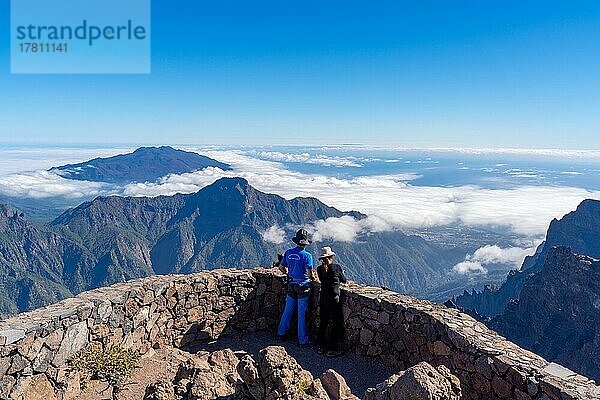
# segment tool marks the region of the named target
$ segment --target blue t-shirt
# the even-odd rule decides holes
[[[313,270],[313,259],[311,254],[304,249],[298,247],[290,249],[285,252],[284,257],[281,263],[282,265],[287,267],[289,276],[294,279],[294,282],[300,284],[308,284],[310,283],[307,270]]]

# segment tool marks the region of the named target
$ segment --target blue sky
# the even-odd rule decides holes
[[[419,1],[343,1],[218,1],[152,0],[152,73],[148,75],[11,75],[9,55],[9,0],[0,0],[0,143],[112,143],[319,144],[358,143],[407,146],[600,148],[600,3],[593,1]]]

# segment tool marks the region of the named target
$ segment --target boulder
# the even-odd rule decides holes
[[[174,393],[174,388],[172,383],[164,381],[157,381],[147,386],[143,400],[175,400]]]
[[[238,359],[231,349],[227,349],[209,353],[201,353],[187,360],[179,366],[175,379],[175,392],[180,396],[184,397],[188,400],[203,400],[233,398],[237,398],[239,376],[237,372]]]
[[[21,378],[15,385],[9,398],[14,399],[39,400],[58,400],[59,398],[52,385],[44,374],[37,374],[29,377]]]
[[[391,400],[390,393],[391,388],[398,379],[400,375],[394,374],[383,382],[379,384],[374,388],[370,388],[366,390],[365,396],[365,400]]]
[[[331,369],[329,369],[320,377],[320,381],[323,387],[329,396],[331,400],[358,400],[358,397],[353,395],[343,376]]]
[[[58,366],[62,366],[69,357],[86,346],[88,342],[88,334],[89,332],[86,320],[68,327],[57,352],[52,362],[53,365]]]
[[[245,390],[250,397],[254,399],[263,399],[265,396],[265,385],[254,361],[251,356],[245,356],[239,363],[237,367],[237,371],[242,381],[244,382]]]
[[[238,373],[244,384],[243,389],[246,395],[256,400],[330,400],[320,380],[315,380],[310,372],[303,369],[294,358],[289,355],[283,347],[277,346],[270,346],[260,351],[257,363],[249,357],[245,357],[238,365]]]
[[[393,376],[373,389],[369,389],[366,394],[365,400],[411,400],[415,399],[430,400],[460,400],[462,397],[460,385],[460,381],[444,366],[436,368],[425,362],[422,362],[402,372]]]

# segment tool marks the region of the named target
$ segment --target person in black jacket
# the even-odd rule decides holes
[[[327,356],[333,357],[343,355],[343,349],[342,342],[344,325],[342,307],[340,300],[340,283],[344,283],[347,281],[342,268],[339,264],[333,264],[335,254],[330,247],[322,247],[322,254],[319,258],[321,263],[317,269],[318,278],[321,283],[320,300],[320,322],[318,336],[318,345],[317,352],[321,353],[326,352]],[[327,329],[331,322],[331,330]]]

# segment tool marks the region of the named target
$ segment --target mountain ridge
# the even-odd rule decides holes
[[[269,228],[276,225],[284,228],[286,236],[290,237],[298,226],[309,226],[316,221],[346,216],[358,219],[367,218],[357,211],[343,212],[327,205],[314,198],[296,198],[291,200],[256,190],[243,178],[223,178],[195,193],[153,197],[99,197],[63,213],[47,226],[37,225],[20,216],[20,229],[31,233],[34,242],[46,243],[48,236],[63,244],[67,252],[48,251],[55,260],[50,282],[63,290],[45,302],[85,290],[127,280],[155,274],[189,273],[207,269],[269,265],[279,252],[290,246],[291,242],[277,245],[265,241],[262,235]],[[333,245],[351,277],[357,280],[387,286],[403,292],[419,292],[447,280],[447,272],[455,262],[464,257],[464,252],[440,248],[419,237],[405,235],[399,231],[363,235],[355,242],[317,242],[310,248],[316,252],[321,245]],[[22,266],[22,275],[32,280],[39,277],[31,266],[40,264],[45,255],[43,251],[37,251],[31,258],[14,256],[12,261]],[[4,313],[20,311],[44,304],[44,293],[32,295],[40,300],[29,306],[8,302]],[[16,249],[24,244],[13,237],[5,237],[4,244],[0,239],[0,248],[6,245]]]

